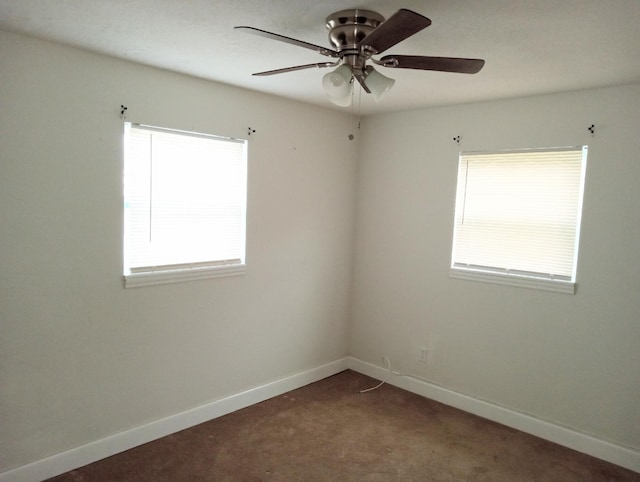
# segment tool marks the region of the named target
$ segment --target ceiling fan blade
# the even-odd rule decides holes
[[[252,27],[244,26],[236,26],[235,28],[252,34],[298,46],[312,50],[322,55],[338,58],[339,54],[334,50],[313,44],[274,33]]]
[[[427,27],[431,24],[431,20],[419,14],[407,9],[401,9],[380,25],[364,38],[358,47],[368,46],[379,54],[423,29]]]
[[[479,59],[456,58],[442,57],[414,56],[401,55],[388,55],[375,62],[387,67],[426,70],[473,74],[479,72],[485,64],[485,60]]]
[[[267,71],[251,74],[257,76],[266,76],[295,71],[313,68],[321,68],[338,66],[340,62],[338,61],[336,62],[325,62],[309,64],[302,65],[284,68]]]

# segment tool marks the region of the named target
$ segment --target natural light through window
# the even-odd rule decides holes
[[[461,153],[459,162],[452,256],[450,276],[509,284],[513,284],[565,292],[574,292],[587,150],[586,146],[578,147],[513,151]]]
[[[241,273],[244,268],[245,243],[246,183],[246,141],[131,124],[125,124],[124,212],[125,216],[124,245],[126,286],[134,286]]]

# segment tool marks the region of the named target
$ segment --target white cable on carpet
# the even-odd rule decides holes
[[[377,385],[373,387],[366,389],[361,390],[359,393],[364,393],[372,391],[377,389],[383,385],[384,385],[385,381],[386,380],[383,380]],[[383,355],[382,359],[386,362],[388,370],[388,375],[392,374],[391,367],[391,363],[389,358]]]

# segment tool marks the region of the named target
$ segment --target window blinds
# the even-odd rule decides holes
[[[127,123],[125,132],[125,271],[136,272],[193,268],[240,263],[244,261],[246,195],[246,141],[161,129]]]
[[[460,154],[455,217],[454,241],[452,257],[452,269],[456,268],[567,281],[575,281],[577,251],[587,147],[583,147],[488,153],[464,153]]]

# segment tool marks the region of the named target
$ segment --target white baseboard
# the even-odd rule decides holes
[[[388,383],[411,392],[533,435],[558,444],[612,463],[636,472],[640,472],[640,452],[631,448],[615,444],[552,422],[547,421],[485,401],[409,376],[389,375],[387,368],[371,364],[350,356],[348,362],[348,368],[360,373]]]
[[[63,473],[221,416],[301,387],[348,369],[370,376],[411,392],[559,444],[640,473],[640,452],[630,448],[614,444],[560,425],[474,398],[416,378],[408,377],[389,376],[387,369],[352,357],[347,357],[331,363],[268,383],[195,408],[79,447],[5,472],[0,474],[0,482],[37,482]]]
[[[334,362],[283,378],[177,414],[96,441],[70,450],[5,472],[0,474],[0,482],[35,482],[44,480],[157,439],[285,393],[338,373],[348,368],[348,357]]]

